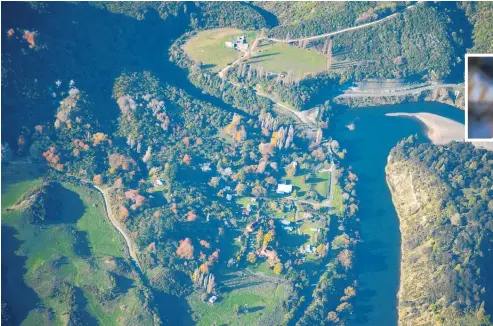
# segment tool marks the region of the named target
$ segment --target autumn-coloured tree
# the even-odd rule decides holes
[[[215,278],[213,274],[211,274],[210,273],[209,278],[207,285],[207,290],[206,288],[207,293],[212,293],[214,291],[215,283]]]
[[[273,241],[273,236],[272,232],[269,232],[265,234],[263,240],[262,248],[266,249],[265,248]]]
[[[257,249],[260,249],[263,242],[264,236],[264,232],[262,228],[261,227],[257,233],[256,240],[256,245]]]
[[[209,242],[208,242],[205,240],[200,240],[200,245],[206,248],[210,248],[210,246]]]
[[[59,163],[60,159],[59,155],[55,154],[57,153],[57,149],[53,146],[51,146],[47,151],[42,154],[42,155],[46,160],[49,164],[55,165]]]
[[[208,262],[204,262],[206,263],[201,264],[199,268],[200,272],[204,274],[206,274],[210,272],[210,267],[209,269],[210,263]]]
[[[344,295],[341,299],[341,301],[346,301],[350,299],[356,295],[356,291],[354,287],[350,286],[346,287],[344,290],[345,297]]]
[[[148,162],[151,157],[151,153],[152,149],[151,146],[148,146],[147,150],[143,158],[142,159],[143,162],[146,163]]]
[[[273,269],[274,273],[275,273],[279,275],[283,272],[283,265],[279,262],[275,264]]]
[[[318,161],[322,161],[326,159],[326,156],[322,149],[318,148],[311,152],[312,157]]]
[[[145,203],[146,199],[145,197],[139,194],[138,190],[130,189],[124,193],[126,199],[131,201],[134,205],[131,206],[132,210],[134,210],[140,207]]]
[[[219,250],[215,250],[211,255],[209,258],[209,261],[213,262],[217,262],[219,259]]]
[[[185,165],[190,165],[192,160],[191,156],[189,154],[185,154],[183,157],[183,163],[187,164]]]
[[[98,132],[93,135],[93,146],[96,146],[107,140],[107,135],[101,132]]]
[[[340,313],[341,312],[346,311],[350,313],[352,312],[352,308],[353,309],[351,304],[347,302],[344,302],[337,306],[336,311]]]
[[[296,175],[297,167],[297,165],[291,164],[286,168],[286,174],[290,177],[292,177]]]
[[[197,214],[196,216],[195,211],[191,210],[187,213],[187,220],[188,222],[192,222],[196,220],[197,220]]]
[[[128,209],[126,207],[122,206],[120,206],[119,211],[119,217],[120,221],[126,219],[129,215]]]
[[[122,113],[125,115],[133,113],[136,109],[137,105],[134,100],[131,96],[125,95],[126,96],[122,96],[117,99],[117,103]]]
[[[213,188],[217,188],[220,182],[220,178],[218,177],[212,177],[210,181],[209,180],[209,185],[213,187]]]
[[[36,46],[35,37],[36,36],[36,32],[32,32],[27,30],[24,31],[23,39],[25,39],[29,45],[30,48],[34,48]]]
[[[122,178],[117,178],[119,179],[116,179],[113,185],[114,188],[122,188],[123,186],[123,182]]]
[[[353,255],[352,251],[348,250],[349,249],[344,249],[339,253],[337,257],[342,266],[347,270],[351,268],[352,267]]]
[[[192,242],[190,238],[185,238],[184,240],[180,240],[180,242],[179,246],[176,251],[177,255],[181,258],[189,259],[193,258],[194,252],[194,248]]]
[[[246,190],[246,185],[242,183],[238,183],[236,187],[235,186],[235,191],[239,196],[243,195]]]
[[[10,38],[11,37],[15,34],[15,30],[12,28],[10,28],[7,32],[7,36]]]
[[[266,189],[263,187],[259,185],[256,186],[252,188],[252,194],[256,197],[265,197],[267,193]]]
[[[93,176],[93,183],[98,186],[103,184],[103,176],[100,174]]]
[[[120,169],[125,170],[129,170],[131,166],[135,165],[135,161],[133,161],[133,159],[125,157],[126,156],[116,153],[109,155],[109,161],[110,167],[116,170]]]
[[[326,247],[324,244],[319,244],[316,248],[316,250],[317,254],[323,257],[325,256],[327,252]]]
[[[255,252],[250,252],[247,256],[247,261],[253,264],[255,264],[257,260],[257,256]]]
[[[340,320],[336,312],[332,311],[328,313],[327,318],[328,321],[332,323],[330,324],[338,324]]]
[[[271,143],[261,143],[259,146],[259,151],[262,155],[263,156],[269,156],[273,155],[274,147]]]

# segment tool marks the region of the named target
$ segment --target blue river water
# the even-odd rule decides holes
[[[385,178],[385,167],[390,150],[402,139],[414,134],[424,141],[429,141],[426,137],[426,129],[422,123],[414,118],[400,117],[385,117],[386,112],[427,112],[437,114],[464,123],[464,111],[439,103],[423,102],[365,108],[356,108],[345,111],[331,126],[331,133],[347,151],[344,165],[351,165],[359,180],[356,189],[360,203],[358,216],[360,220],[359,230],[362,242],[358,246],[356,252],[355,270],[359,284],[359,290],[356,298],[351,325],[383,325],[388,326],[397,325],[397,294],[399,285],[400,265],[400,235],[398,219]],[[354,121],[355,131],[349,131],[345,126]]]

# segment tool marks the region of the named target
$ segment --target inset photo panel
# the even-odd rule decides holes
[[[466,54],[466,113],[466,118],[465,139],[468,141],[493,141],[493,54]]]

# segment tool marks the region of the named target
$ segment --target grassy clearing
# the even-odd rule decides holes
[[[305,193],[309,190],[311,185],[313,185],[315,190],[318,194],[324,198],[328,197],[329,193],[329,184],[330,172],[320,172],[315,175],[310,177],[309,174],[304,174],[291,177],[287,176],[283,177],[282,179],[290,182],[293,186],[296,191],[296,197],[300,199],[305,199]]]
[[[282,279],[282,276],[278,275],[279,274],[274,273],[267,262],[268,261],[264,261],[262,262],[258,262],[254,265],[249,265],[248,269],[255,273],[260,273],[263,275],[280,279]]]
[[[321,196],[325,198],[328,197],[329,193],[329,188],[330,172],[321,172],[316,174],[316,180],[320,180],[315,185],[315,189]]]
[[[152,315],[142,310],[145,305],[140,298],[132,275],[109,274],[115,263],[126,264],[122,261],[124,244],[116,232],[110,225],[105,214],[102,196],[95,191],[85,187],[63,183],[56,195],[60,197],[61,206],[56,217],[47,216],[47,220],[38,224],[28,223],[23,216],[23,209],[6,211],[8,207],[17,203],[24,193],[41,184],[41,175],[23,173],[26,166],[19,164],[3,167],[2,208],[2,233],[3,239],[2,255],[9,267],[4,274],[6,287],[4,293],[16,293],[5,297],[12,308],[14,316],[26,325],[50,324],[42,322],[47,316],[46,309],[52,309],[55,324],[67,324],[68,312],[72,309],[77,309],[82,318],[89,323],[109,325],[125,320],[130,322],[136,318],[149,322]],[[111,293],[118,293],[113,300],[100,299]],[[77,303],[76,307],[67,298],[73,295]],[[115,278],[128,280],[124,287]]]
[[[193,294],[188,299],[191,308],[193,312],[194,319],[198,321],[197,325],[211,325],[215,323],[221,325],[225,324],[230,325],[280,325],[286,312],[282,306],[282,302],[287,300],[289,293],[285,284],[276,284],[269,280],[264,279],[258,276],[239,272],[233,272],[223,275],[221,282],[224,290],[219,296],[219,300],[212,305],[201,302],[199,294]],[[235,306],[245,307],[247,304],[248,312],[243,311],[236,315],[235,312]]]
[[[337,185],[334,185],[333,202],[332,202],[335,212],[336,215],[341,216],[342,216],[344,211],[344,207],[342,195],[342,190],[339,184],[335,184]]]
[[[282,43],[275,43],[269,44],[265,43],[261,43],[255,51],[256,53],[249,61],[250,64],[258,68],[263,66],[266,71],[277,73],[286,73],[291,70],[300,78],[305,76],[308,74],[314,74],[322,72],[326,70],[326,60],[324,56],[314,51],[293,46]]]
[[[99,256],[104,255],[116,257],[124,257],[122,248],[125,246],[121,240],[119,233],[110,225],[106,215],[104,203],[102,195],[98,192],[92,189],[76,186],[69,184],[64,184],[64,187],[78,194],[84,201],[85,208],[84,213],[77,222],[77,226],[80,231],[87,232],[93,255]]]
[[[303,234],[307,235],[310,237],[308,242],[311,246],[316,244],[316,235],[318,232],[311,229],[318,229],[323,227],[323,226],[320,222],[316,221],[317,222],[312,222],[306,221],[301,225],[300,229],[300,233]]]
[[[186,54],[196,62],[201,62],[204,66],[212,71],[217,72],[238,58],[241,53],[231,48],[227,48],[224,42],[233,40],[238,36],[246,34],[248,43],[252,43],[255,37],[255,32],[246,32],[238,29],[230,28],[220,28],[218,29],[206,30],[198,32],[195,36],[191,37],[184,45],[183,48]]]

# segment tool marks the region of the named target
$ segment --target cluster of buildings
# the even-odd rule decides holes
[[[248,44],[246,39],[246,35],[240,35],[242,36],[238,36],[233,42],[229,41],[227,41],[225,42],[225,46],[229,48],[232,48],[245,52],[248,50]]]

